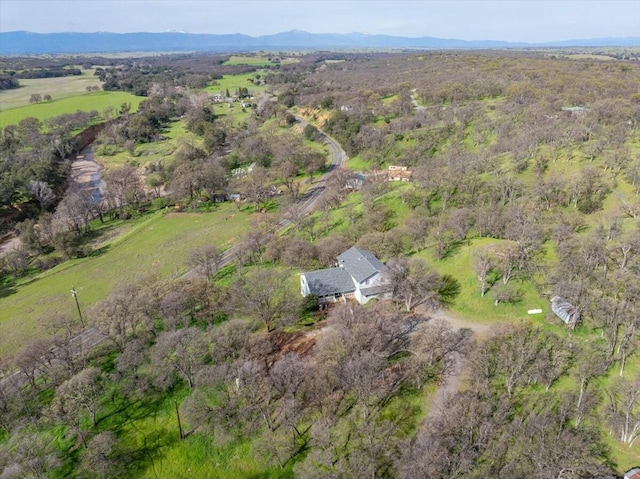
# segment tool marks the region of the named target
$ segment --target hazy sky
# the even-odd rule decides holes
[[[353,32],[376,33],[414,37],[427,36],[472,40],[543,41],[618,36],[640,36],[640,0],[536,0],[485,1],[481,0],[425,1],[315,0],[280,1],[276,0],[62,0],[0,0],[0,31],[26,30],[36,32],[94,32],[99,31],[122,32],[158,32],[177,30],[192,33],[242,33],[255,36],[297,29],[317,33],[346,33]]]

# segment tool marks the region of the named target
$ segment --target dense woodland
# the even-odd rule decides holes
[[[99,70],[105,89],[120,89],[148,96],[134,115],[123,105],[97,137],[95,149],[107,156],[145,142],[162,141],[162,129],[178,118],[197,141],[181,141],[168,163],[117,166],[106,172],[107,196],[99,204],[77,193],[63,196],[52,187],[66,171],[56,123],[44,126],[28,119],[3,131],[0,199],[8,206],[18,193],[30,197],[39,212],[18,226],[24,248],[4,257],[4,276],[31,274],[36,260],[43,270],[64,259],[91,253],[85,240],[99,221],[138,215],[142,209],[175,204],[191,209],[220,195],[238,192],[252,211],[251,227],[232,266],[222,267],[223,252],[214,245],[191,252],[189,278],[168,279],[146,274],[114,290],[79,318],[55,314],[41,320],[45,333],[3,364],[5,371],[19,371],[20,381],[3,381],[0,397],[0,477],[135,477],[153,472],[161,478],[164,453],[181,442],[222,452],[248,444],[243,461],[261,460],[261,475],[308,478],[387,477],[570,478],[613,477],[620,472],[611,444],[640,453],[640,372],[637,354],[640,334],[640,63],[555,58],[532,52],[486,52],[314,54],[260,73],[269,91],[250,100],[250,119],[239,124],[213,114],[209,96],[199,90],[223,73],[216,57],[183,56],[115,65]],[[456,305],[460,278],[438,274],[423,255],[441,262],[479,239],[471,254],[478,296],[490,296],[496,305],[518,303],[527,284],[543,297],[565,297],[581,314],[576,330],[559,328],[560,320],[517,321],[479,333],[431,318],[436,310]],[[355,243],[387,262],[395,299],[362,306],[349,303],[320,312],[314,298],[300,298],[294,273],[333,265],[336,255]],[[368,179],[358,193],[349,186],[353,173],[340,169],[332,175],[318,212],[306,217],[298,208],[305,179],[325,170],[326,157],[308,144],[320,139],[318,128],[336,138]],[[172,418],[150,435],[132,440],[131,424],[161,409]],[[393,164],[411,167],[412,183],[396,187],[372,174]],[[98,346],[84,351],[74,337],[92,327],[106,338]],[[449,377],[458,377],[462,387],[437,403],[435,393]],[[314,123],[301,133],[292,110]],[[281,236],[276,226],[285,217],[293,226]],[[252,164],[251,174],[235,173]]]

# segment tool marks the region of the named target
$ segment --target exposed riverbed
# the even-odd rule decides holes
[[[101,177],[102,166],[95,161],[94,153],[90,144],[76,157],[71,166],[68,191],[76,191],[80,190],[89,191],[93,197],[95,201],[100,201],[104,195],[105,188],[105,184]],[[20,244],[19,238],[14,234],[8,234],[0,240],[0,257],[13,249],[19,248]]]
[[[101,178],[101,173],[102,167],[95,161],[93,149],[89,146],[80,153],[72,164],[70,175],[70,190],[78,189],[90,191],[96,201],[100,201],[104,194],[105,188],[104,182]]]

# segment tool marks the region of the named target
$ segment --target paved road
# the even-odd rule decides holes
[[[335,170],[345,164],[347,157],[346,153],[342,148],[340,144],[331,137],[320,131],[320,135],[324,143],[331,149],[332,155],[332,160],[326,172],[316,180],[313,186],[302,197],[298,205],[303,215],[308,215],[316,208],[326,191],[326,186],[327,182]],[[219,268],[226,266],[234,262],[243,246],[241,241],[239,241],[223,252]],[[275,231],[281,231],[291,225],[293,221],[283,218],[275,226]],[[307,126],[308,122],[302,117],[294,115],[303,128]],[[197,270],[190,270],[181,277],[188,278],[195,274]]]
[[[308,214],[314,210],[326,191],[326,184],[334,170],[345,163],[347,155],[338,142],[324,133],[320,132],[323,142],[328,145],[332,153],[332,161],[326,172],[316,180],[313,187],[301,198],[299,205],[304,215]],[[94,347],[106,339],[102,333],[94,328],[88,328],[72,339],[71,343],[78,343],[78,351],[86,351]],[[15,372],[0,380],[0,387],[4,388],[15,387],[26,383],[27,379],[21,372]],[[242,248],[242,242],[240,240],[223,253],[220,268],[235,261],[238,253]],[[278,232],[292,224],[290,220],[282,219],[276,226]],[[195,274],[195,269],[183,274],[182,278],[187,278]],[[308,123],[301,117],[296,115],[297,119],[304,128]]]

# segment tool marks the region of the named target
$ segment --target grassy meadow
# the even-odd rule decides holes
[[[259,56],[237,55],[233,55],[228,60],[224,62],[224,65],[239,65],[262,66],[269,66],[273,64],[267,56]]]
[[[264,71],[258,70],[258,72],[235,75],[224,75],[223,78],[215,80],[214,84],[207,87],[204,90],[211,93],[216,93],[222,91],[223,93],[228,89],[230,94],[233,95],[236,89],[242,87],[248,88],[249,92],[253,92],[254,94],[266,91],[267,86],[263,85],[255,85],[249,80],[256,77],[256,75],[264,75]]]
[[[96,161],[105,168],[111,168],[131,164],[139,166],[143,166],[147,164],[163,161],[168,165],[172,160],[172,156],[178,147],[183,138],[189,138],[197,144],[201,144],[201,140],[186,130],[184,120],[174,120],[162,131],[162,135],[165,139],[153,142],[136,144],[133,156],[126,150],[122,150],[113,155],[103,155],[94,150]]]
[[[64,114],[74,113],[78,111],[87,111],[96,110],[101,114],[108,107],[118,108],[124,103],[130,103],[132,112],[137,111],[139,104],[145,98],[136,96],[130,93],[117,91],[111,92],[100,91],[98,92],[85,93],[58,99],[55,94],[52,94],[53,100],[49,102],[34,103],[7,109],[0,110],[0,128],[4,128],[8,125],[17,124],[23,119],[29,117],[33,117],[42,120]]]
[[[94,76],[95,69],[82,70],[81,75],[52,78],[32,79],[20,79],[20,88],[0,91],[0,111],[30,105],[29,100],[32,94],[50,94],[54,100],[81,95],[87,93],[86,87],[100,87],[101,83],[97,76]]]
[[[5,287],[0,292],[0,350],[3,356],[14,354],[30,339],[44,334],[39,323],[42,318],[53,312],[76,314],[75,305],[69,292],[72,286],[76,288],[82,308],[86,309],[105,297],[114,286],[141,276],[157,274],[161,277],[177,277],[187,271],[186,261],[191,251],[208,243],[225,250],[239,239],[248,229],[248,213],[238,211],[235,205],[227,203],[217,206],[211,213],[175,213],[159,211],[118,226],[117,230],[105,231],[104,235],[112,238],[96,246],[94,253],[88,257],[71,260],[38,275]]]

